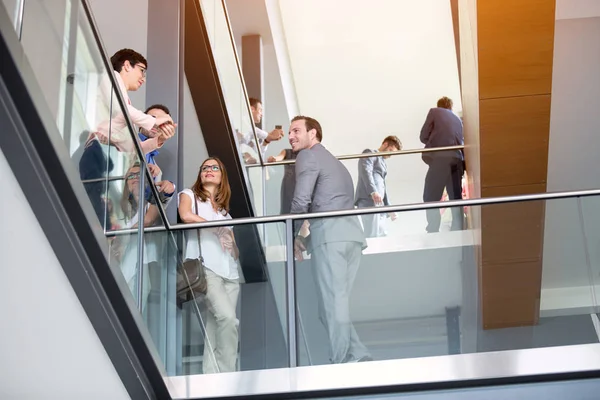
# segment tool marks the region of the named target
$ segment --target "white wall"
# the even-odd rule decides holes
[[[596,0],[556,0],[556,20],[567,19],[581,18],[596,17],[600,17],[600,3]]]
[[[65,33],[66,8],[70,6],[66,0],[56,0],[51,3],[41,0],[31,0],[25,1],[21,42],[27,57],[50,109],[56,120],[60,121],[64,112],[63,107],[66,79],[66,53],[63,44]]]
[[[0,151],[0,185],[11,189],[3,196],[0,212],[0,264],[2,268],[2,278],[0,282],[0,314],[2,318],[2,339],[0,345],[0,398],[5,399],[130,399],[128,394],[94,330],[87,316],[60,265],[3,154]]]
[[[359,153],[366,148],[378,148],[385,135],[394,134],[401,139],[406,149],[424,147],[417,138],[429,108],[434,107],[438,98],[444,95],[454,98],[456,111],[462,111],[450,3],[445,0],[426,0],[416,1],[379,0],[368,2],[356,0],[334,0],[325,2],[318,0],[281,0],[280,5],[299,105],[302,113],[316,118],[321,122],[324,132],[323,144],[335,155]],[[427,168],[418,155],[390,158],[387,182],[390,196],[395,204],[422,202],[423,181]],[[425,227],[425,213],[415,213],[400,218],[390,229],[391,233],[422,232]],[[349,170],[356,180],[356,163],[349,163]]]
[[[109,58],[117,51],[123,48],[130,48],[138,52],[146,57],[147,53],[148,11],[148,0],[89,0],[95,20],[99,30],[103,44]],[[132,103],[136,108],[145,109],[146,90],[144,85],[138,91],[129,93]],[[148,59],[148,67],[152,69],[152,60]]]
[[[556,21],[548,169],[547,191],[556,191],[600,188],[600,176],[596,168],[600,143],[599,129],[600,125],[600,73],[598,69],[600,62],[600,18],[561,19]],[[542,305],[547,304],[546,308],[558,306],[574,307],[597,302],[595,294],[589,286],[600,281],[600,215],[597,211],[600,206],[600,200],[593,198],[582,199],[583,229],[577,199],[547,202],[545,224]],[[584,244],[588,245],[587,249],[590,259],[589,267]],[[575,291],[566,288],[580,288]],[[569,11],[563,10],[561,15]]]
[[[2,0],[1,2],[4,6],[10,18],[13,23],[14,24],[18,14],[19,10],[19,1],[17,0]]]

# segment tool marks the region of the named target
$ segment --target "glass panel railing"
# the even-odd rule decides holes
[[[579,198],[496,204],[466,208],[454,207],[460,213],[482,213],[498,226],[485,226],[480,230],[448,231],[430,234],[423,232],[395,233],[385,237],[364,239],[358,216],[309,219],[310,233],[303,259],[295,261],[298,309],[307,331],[308,346],[313,362],[300,358],[301,366],[359,361],[384,360],[593,343],[599,343],[593,315],[598,306],[596,290],[598,267],[594,262],[595,247],[589,254],[585,244],[595,243],[600,235],[593,221],[583,230],[587,217],[579,218]],[[536,217],[546,209],[546,224],[543,259],[522,259],[523,249],[516,247],[502,249],[506,254],[499,265],[479,266],[477,253],[483,249],[486,260],[491,256],[485,251],[501,243],[537,244],[530,235],[540,229]],[[520,313],[523,321],[538,321],[519,327],[492,329],[478,325],[480,312],[484,315]],[[453,210],[433,209],[397,213],[399,218],[422,219],[426,212],[446,213]],[[596,197],[580,199],[591,211],[599,203]],[[489,300],[496,287],[506,292]],[[484,301],[479,304],[476,294],[479,290]],[[510,274],[498,272],[498,268],[515,272]],[[518,308],[531,304],[531,310]],[[386,213],[371,216],[386,218]],[[541,296],[541,304],[532,300]],[[477,237],[480,231],[483,238],[481,243]],[[513,221],[506,227],[505,220]]]
[[[506,357],[525,357],[527,349],[556,348],[572,349],[574,345],[598,345],[598,257],[596,246],[600,233],[594,211],[600,203],[599,190],[579,198],[577,193],[478,200],[455,202],[449,208],[442,203],[386,207],[381,214],[375,207],[363,211],[374,217],[395,212],[399,217],[422,218],[434,211],[441,215],[455,211],[475,219],[484,216],[489,223],[480,228],[457,231],[392,233],[386,237],[366,238],[361,221],[366,215],[362,210],[348,210],[320,218],[294,216],[268,217],[269,221],[286,220],[286,225],[275,228],[287,239],[280,243],[267,241],[265,253],[269,255],[271,279],[275,270],[288,289],[279,294],[288,304],[279,313],[284,331],[292,332],[294,339],[288,341],[289,365],[310,366],[416,359],[425,357],[465,355],[491,352],[489,362],[493,363],[499,352],[506,352]],[[319,374],[319,389],[350,388],[354,383],[335,379],[349,371],[340,366],[330,369],[298,369],[309,375]],[[212,390],[205,396],[270,394],[277,385],[254,387],[232,384],[250,377],[242,373],[231,376],[232,388]],[[445,365],[470,359],[431,358],[427,363]],[[240,329],[240,342],[259,328],[255,323],[251,331]],[[184,381],[190,393],[196,393],[193,376]],[[545,229],[540,231],[539,215],[544,217]],[[525,257],[534,246],[536,257]],[[543,230],[544,240],[539,244],[537,238]],[[375,371],[385,364],[372,363]],[[288,253],[292,245],[295,250],[291,259]],[[199,379],[197,388],[209,381]],[[289,383],[296,382],[292,370]],[[403,376],[397,384],[408,383]],[[488,359],[477,357],[477,364]],[[505,371],[500,371],[499,377],[506,377]],[[537,373],[545,373],[543,366]]]
[[[253,119],[250,111],[248,99],[232,34],[224,4],[221,0],[201,0],[200,4],[219,77],[222,90],[233,132],[237,141],[239,155],[242,165],[261,164],[264,156],[255,133]],[[245,169],[245,180],[250,191],[256,216],[262,215],[264,198],[261,172],[253,169]]]
[[[361,158],[357,155],[340,156],[342,164],[346,167],[352,178],[357,206],[362,208],[376,205],[369,193],[373,186],[381,193],[382,201],[379,205],[416,204],[424,201],[425,183],[429,168],[423,160],[424,154],[442,154],[437,152],[422,153],[420,148],[389,156],[380,156]],[[259,185],[258,180],[262,180],[264,199],[264,215],[279,215],[289,213],[295,185],[295,164],[279,164],[276,160],[264,167],[257,165],[248,167],[252,184]],[[419,233],[426,231],[428,223],[424,215],[404,215],[394,219],[388,217],[382,220],[382,226],[367,235],[371,237],[395,234]],[[439,176],[439,180],[448,181],[447,187],[451,187],[452,177],[456,177],[460,187],[455,195],[442,186],[439,197],[428,197],[440,201],[464,198],[468,198],[465,190],[467,177],[462,170],[454,169],[450,165],[434,174],[430,174],[430,180]],[[450,212],[439,223],[438,231],[452,228]],[[283,163],[289,160],[284,158]]]
[[[45,116],[50,115],[48,133],[57,153],[64,156],[62,162],[66,172],[78,171],[85,193],[78,199],[84,208],[94,210],[89,215],[90,226],[101,227],[106,237],[97,236],[113,273],[128,302],[141,331],[149,331],[147,346],[157,350],[166,368],[174,374],[181,363],[181,329],[177,324],[181,303],[176,294],[176,283],[179,278],[179,290],[185,292],[186,280],[181,278],[183,264],[172,234],[166,230],[164,208],[175,193],[164,185],[157,188],[142,153],[141,147],[120,92],[115,89],[118,78],[106,58],[88,12],[87,3],[76,1],[54,2],[50,8],[46,1],[26,0],[24,6],[21,47],[25,57],[21,56],[31,69],[33,79],[39,88],[29,92],[42,95],[47,109],[39,112]]]
[[[287,337],[287,300],[285,257],[285,241],[266,249],[267,278],[264,282],[246,283],[242,266],[247,261],[234,250],[222,246],[221,238],[229,228],[202,228],[177,232],[176,236],[181,245],[183,257],[188,262],[198,256],[199,250],[204,260],[207,286],[206,293],[196,292],[195,299],[183,303],[183,342],[181,363],[177,370],[187,375],[289,367]],[[234,227],[235,243],[245,242],[243,226]],[[263,230],[262,224],[257,224],[256,229]],[[282,223],[264,224],[277,225]]]

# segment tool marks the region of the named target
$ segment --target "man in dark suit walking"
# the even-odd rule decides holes
[[[450,200],[462,199],[463,154],[462,150],[447,151],[423,153],[422,160],[429,165],[425,180],[423,202],[435,202],[440,201],[445,187]],[[420,141],[428,148],[455,146],[464,144],[462,120],[452,112],[453,102],[447,97],[441,97],[437,103],[437,107],[430,110],[420,133]],[[426,230],[430,233],[439,231],[441,220],[440,210],[436,209],[428,209],[426,212],[428,224]],[[463,216],[462,207],[452,207],[452,230],[461,230],[463,226]]]

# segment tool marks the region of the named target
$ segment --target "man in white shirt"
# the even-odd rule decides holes
[[[256,126],[255,127],[256,135],[259,143],[261,156],[265,159],[266,150],[270,142],[277,141],[283,137],[284,133],[280,127],[268,132]],[[260,124],[263,113],[263,107],[261,101],[255,98],[249,98],[250,107],[253,121],[254,124]],[[256,150],[256,143],[252,132],[247,132],[243,133],[238,131],[238,137],[240,144],[248,146],[254,150]],[[250,154],[243,154],[248,163],[251,158]]]

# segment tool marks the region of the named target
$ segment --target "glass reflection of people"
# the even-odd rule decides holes
[[[441,200],[445,188],[451,200],[461,199],[462,195],[461,183],[463,172],[463,153],[461,150],[428,152],[422,154],[422,159],[429,167],[425,180],[423,202],[436,202]],[[436,108],[430,109],[420,133],[420,141],[425,144],[425,148],[431,148],[464,145],[463,126],[461,119],[452,112],[453,102],[449,97],[443,97],[438,100]],[[427,222],[426,232],[430,233],[439,231],[441,220],[439,209],[426,210]],[[463,214],[462,207],[452,207],[452,221],[451,230],[461,230],[463,226]]]
[[[385,181],[387,174],[387,165],[385,159],[389,159],[389,155],[377,156],[359,159],[358,166],[358,180],[355,195],[355,205],[359,208],[371,207],[383,205],[386,206],[390,205]],[[387,236],[385,227],[386,219],[388,216],[393,222],[396,218],[395,212],[388,215],[382,214],[367,214],[361,216],[366,237],[370,238]],[[383,141],[377,152],[391,152],[403,149],[399,139],[395,136],[388,136]],[[365,149],[362,154],[376,152],[370,149]]]
[[[277,141],[281,139],[284,135],[283,130],[279,127],[275,128],[270,133],[256,126],[261,123],[263,114],[263,106],[260,100],[253,98],[249,98],[250,109],[252,118],[255,125],[256,138],[258,138],[259,150],[264,161],[265,157],[265,153],[270,142]],[[256,151],[256,142],[252,132],[237,132],[238,139],[241,144],[249,147],[252,151],[243,151],[246,162],[249,163],[256,162],[256,157],[252,156],[252,152]]]
[[[152,226],[158,219],[159,215],[157,206],[151,199],[151,192],[148,186],[144,192],[145,199],[143,216],[141,216],[138,208],[140,203],[140,175],[141,171],[140,164],[136,162],[128,169],[125,177],[126,181],[121,200],[121,206],[125,221],[125,228],[137,228],[141,217],[144,227]],[[140,267],[138,263],[138,250],[137,235],[119,235],[111,244],[111,256],[120,263],[121,269],[133,295],[137,300],[139,285]],[[145,232],[144,243],[142,285],[142,311],[144,311],[148,295],[150,291],[150,283],[148,271],[150,264],[158,263],[160,258],[160,246],[155,237]],[[156,183],[162,202],[166,204],[176,189],[170,181],[161,181]]]
[[[203,367],[204,374],[235,371],[237,366],[238,334],[238,321],[236,311],[240,287],[239,283],[238,250],[232,229],[228,227],[200,229],[201,256],[198,250],[198,236],[194,230],[187,233],[185,259],[194,259],[202,256],[206,269],[207,287],[206,300],[209,312],[206,317],[206,335],[204,348]],[[229,208],[231,191],[226,170],[220,159],[210,157],[203,162],[196,181],[191,189],[186,189],[179,193],[179,212],[181,220],[185,223],[193,223],[231,219]]]

